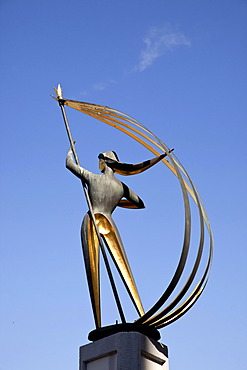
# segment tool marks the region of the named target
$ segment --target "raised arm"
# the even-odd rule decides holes
[[[66,168],[68,169],[75,175],[79,178],[84,180],[84,181],[88,182],[91,172],[85,169],[78,165],[74,162],[73,155],[71,147],[70,148],[66,157]]]

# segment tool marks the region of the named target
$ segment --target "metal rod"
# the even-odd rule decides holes
[[[90,198],[88,192],[85,182],[81,178],[81,181],[89,211],[90,216],[93,222],[93,223],[99,243],[104,261],[114,296],[122,323],[126,323],[126,320],[124,314],[119,297],[114,280],[111,270],[109,262],[107,257],[102,239],[98,229],[93,211]],[[66,129],[74,157],[76,164],[80,166],[79,158],[77,154],[72,136],[67,117],[65,109],[63,100],[58,95],[58,101],[61,108],[62,113]]]
[[[118,309],[119,313],[122,323],[126,323],[126,320],[124,314],[119,297],[111,270],[110,266],[105,249],[101,238],[101,242],[100,245],[102,254],[106,268],[110,282],[113,292],[114,296]],[[104,240],[106,244],[107,245],[106,241]]]

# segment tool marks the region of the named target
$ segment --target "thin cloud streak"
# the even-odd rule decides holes
[[[115,80],[111,79],[106,79],[108,80],[98,82],[93,84],[92,87],[94,90],[98,91],[102,91],[108,88],[109,86],[118,83]]]
[[[99,82],[97,83],[96,83],[92,86],[94,90],[101,91],[105,90],[107,86],[107,84],[103,82]]]
[[[143,40],[146,45],[145,49],[141,51],[139,64],[135,68],[135,70],[141,72],[153,64],[154,61],[161,56],[168,50],[172,50],[176,47],[183,46],[187,46],[187,47],[191,46],[191,42],[181,33],[177,33],[173,32],[166,27],[161,28],[157,27],[152,27],[148,32],[147,36]]]

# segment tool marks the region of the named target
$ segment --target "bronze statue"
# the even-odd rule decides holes
[[[120,235],[111,215],[117,206],[126,208],[137,209],[145,208],[143,201],[127,185],[115,178],[114,173],[125,175],[132,175],[143,172],[157,163],[166,156],[163,154],[152,159],[138,164],[128,164],[119,162],[116,152],[108,151],[99,155],[99,168],[102,173],[101,175],[97,175],[74,163],[72,149],[70,146],[66,159],[66,167],[86,184],[88,188],[88,192],[96,222],[99,232],[107,247],[119,273],[137,311],[140,317],[144,314],[143,308],[131,270],[127,258]],[[81,230],[81,236],[85,265],[91,300],[95,319],[96,327],[101,327],[100,308],[99,267],[99,241],[90,215],[88,212],[83,219]]]
[[[213,256],[213,237],[211,227],[204,207],[202,203],[198,192],[188,173],[167,145],[137,120],[124,113],[112,108],[96,104],[72,100],[63,98],[61,86],[57,86],[55,99],[60,106],[71,147],[68,153],[66,161],[67,168],[81,180],[85,197],[89,210],[83,220],[81,231],[83,250],[90,295],[94,317],[97,329],[90,333],[88,339],[96,340],[104,336],[121,331],[132,330],[144,333],[156,340],[160,338],[158,330],[174,322],[184,315],[195,303],[201,295],[207,285]],[[126,185],[114,177],[114,173],[125,175],[131,175],[143,172],[160,161],[177,177],[180,186],[184,211],[184,231],[180,257],[171,280],[155,303],[144,313],[142,305],[121,240],[119,233],[111,215],[117,206],[136,209],[144,208],[143,201]],[[65,109],[65,105],[105,123],[130,137],[147,149],[156,157],[149,161],[133,165],[119,162],[115,152],[106,152],[99,155],[101,175],[96,175],[81,167],[75,148]],[[100,247],[122,323],[101,328],[99,272],[99,247]],[[104,247],[106,245],[139,316],[133,323],[127,323],[125,319],[114,280]],[[196,205],[198,212],[198,229],[200,236],[197,243],[191,243],[191,235],[194,231],[192,224],[191,200]],[[179,283],[183,275],[188,272],[185,268],[191,256],[190,270],[183,286],[179,288]],[[208,247],[207,255],[203,258],[206,243]],[[195,248],[194,253],[190,254],[191,244]],[[203,262],[204,267],[199,269]],[[162,220],[158,221],[162,226]],[[169,160],[164,157],[168,156]]]

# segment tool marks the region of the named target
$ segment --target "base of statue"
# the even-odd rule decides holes
[[[80,365],[79,370],[159,370],[169,370],[168,359],[168,350],[166,346],[136,331],[129,331],[127,332],[121,332],[98,339],[92,343],[80,347]]]
[[[161,338],[158,330],[149,326],[145,325],[140,325],[133,323],[120,323],[122,324],[118,324],[102,327],[94,330],[89,333],[88,338],[91,341],[95,341],[109,336],[117,333],[124,332],[138,332],[145,335],[150,338],[157,341]]]

